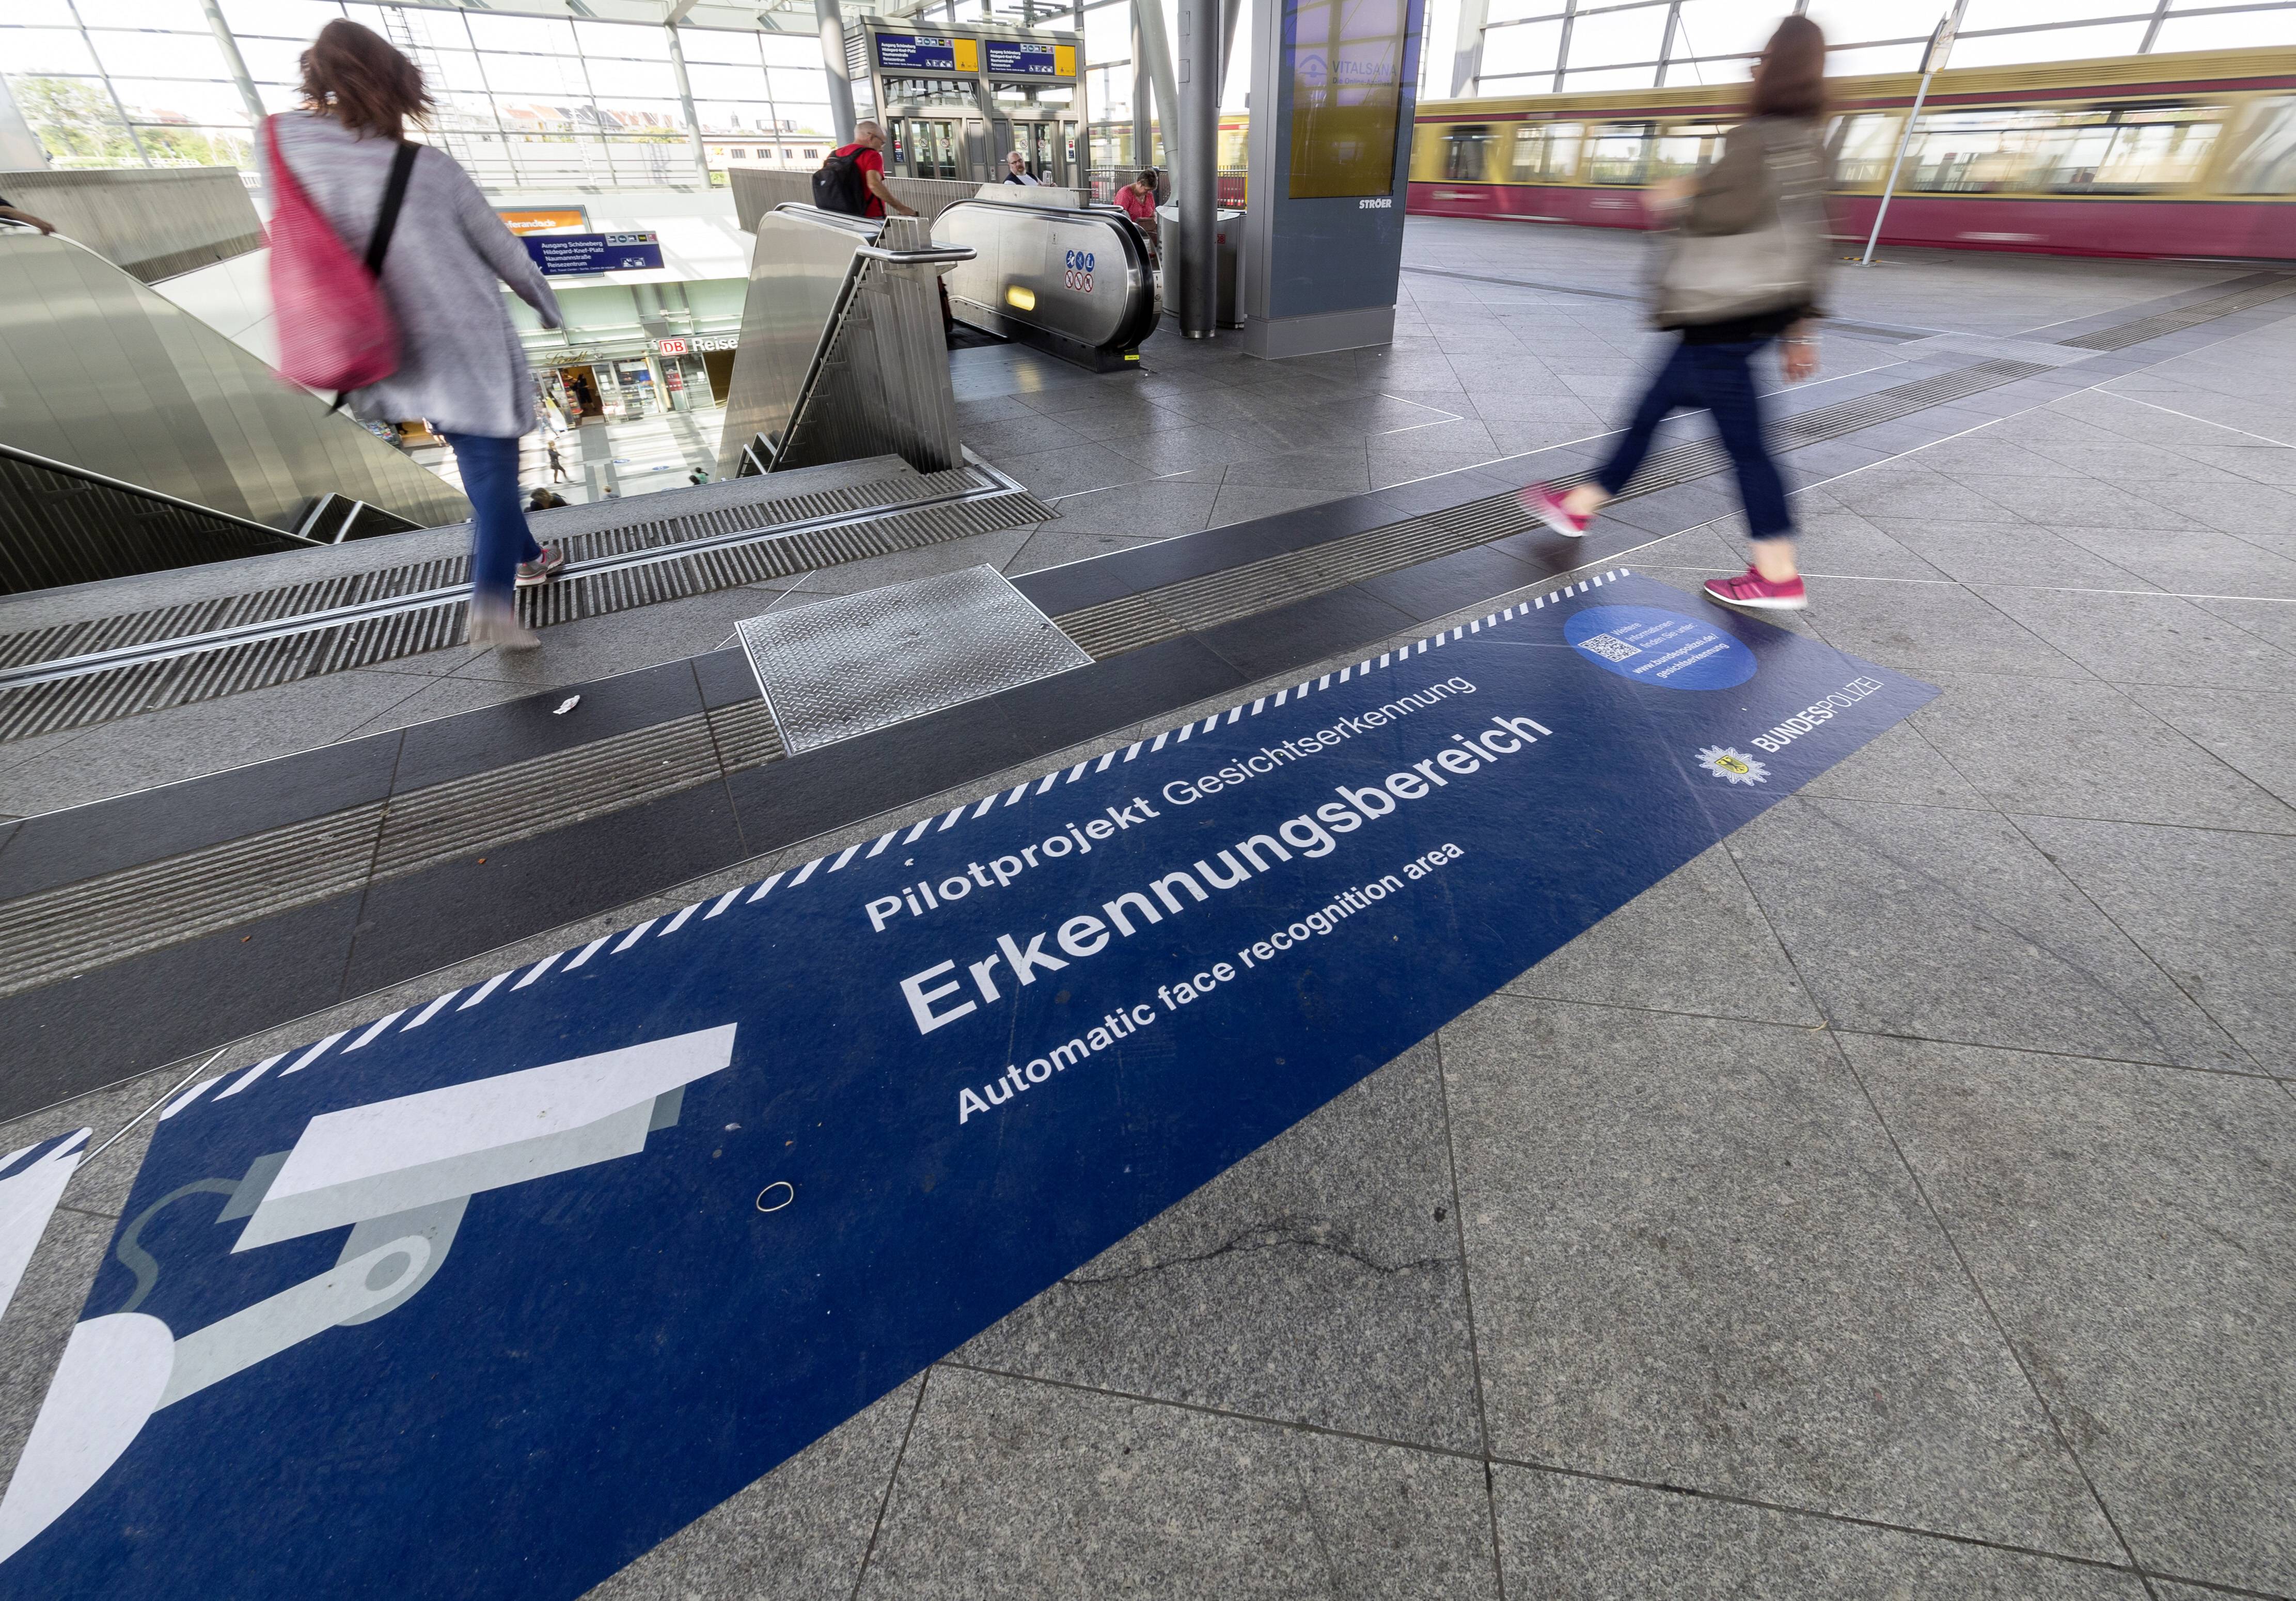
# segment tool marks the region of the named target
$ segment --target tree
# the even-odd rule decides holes
[[[12,79],[11,87],[27,123],[38,134],[47,151],[61,164],[84,166],[133,164],[141,160],[135,143],[107,96],[94,86],[80,79],[35,77]]]

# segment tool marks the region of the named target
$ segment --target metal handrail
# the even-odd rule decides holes
[[[73,464],[56,461],[0,441],[0,454],[31,464],[43,470],[191,512],[268,535],[318,549],[322,542],[249,519],[206,506]]]

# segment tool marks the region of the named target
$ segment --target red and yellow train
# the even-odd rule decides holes
[[[1882,236],[1888,244],[2118,256],[2296,259],[2296,50],[2263,48],[1942,71],[1934,79],[1899,171]],[[1743,114],[1743,85],[1421,102],[1417,111],[1407,203],[1412,213],[1643,227],[1642,187],[1695,170],[1716,154],[1724,130]],[[1846,238],[1866,237],[1918,84],[1914,74],[1833,79],[1829,140],[1836,168],[1836,226]]]

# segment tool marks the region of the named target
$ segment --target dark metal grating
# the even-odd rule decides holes
[[[2296,279],[2284,279],[2279,282],[2058,341],[2063,346],[2097,351],[2115,350],[2216,320],[2296,293]]]
[[[0,637],[0,673],[19,680],[0,685],[0,741],[81,726],[449,647],[463,638],[468,559],[456,557]],[[1025,491],[968,468],[622,527],[565,540],[570,565],[557,584],[521,594],[527,619],[544,627],[1048,519],[1054,514]],[[906,501],[935,501],[867,517],[895,491]],[[842,519],[826,527],[787,528],[789,523]],[[217,637],[241,628],[256,631],[245,640]]]
[[[1094,605],[1057,617],[1060,625],[1096,660],[1251,615],[1281,602],[1303,599],[1530,529],[1533,525],[1512,493]],[[2052,369],[2035,363],[2003,360],[1980,363],[1778,421],[1772,429],[1782,448],[1814,445]],[[1713,473],[1729,465],[1726,452],[1714,441],[1702,441],[1652,454],[1620,497],[1644,494]],[[1584,481],[1586,474],[1557,480],[1562,486]]]

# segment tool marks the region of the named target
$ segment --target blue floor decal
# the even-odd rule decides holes
[[[1193,1190],[1934,697],[1929,687],[1636,576],[1615,574],[964,805],[812,863],[193,1087],[168,1106],[0,1512],[0,1592],[11,1597],[577,1596]]]

